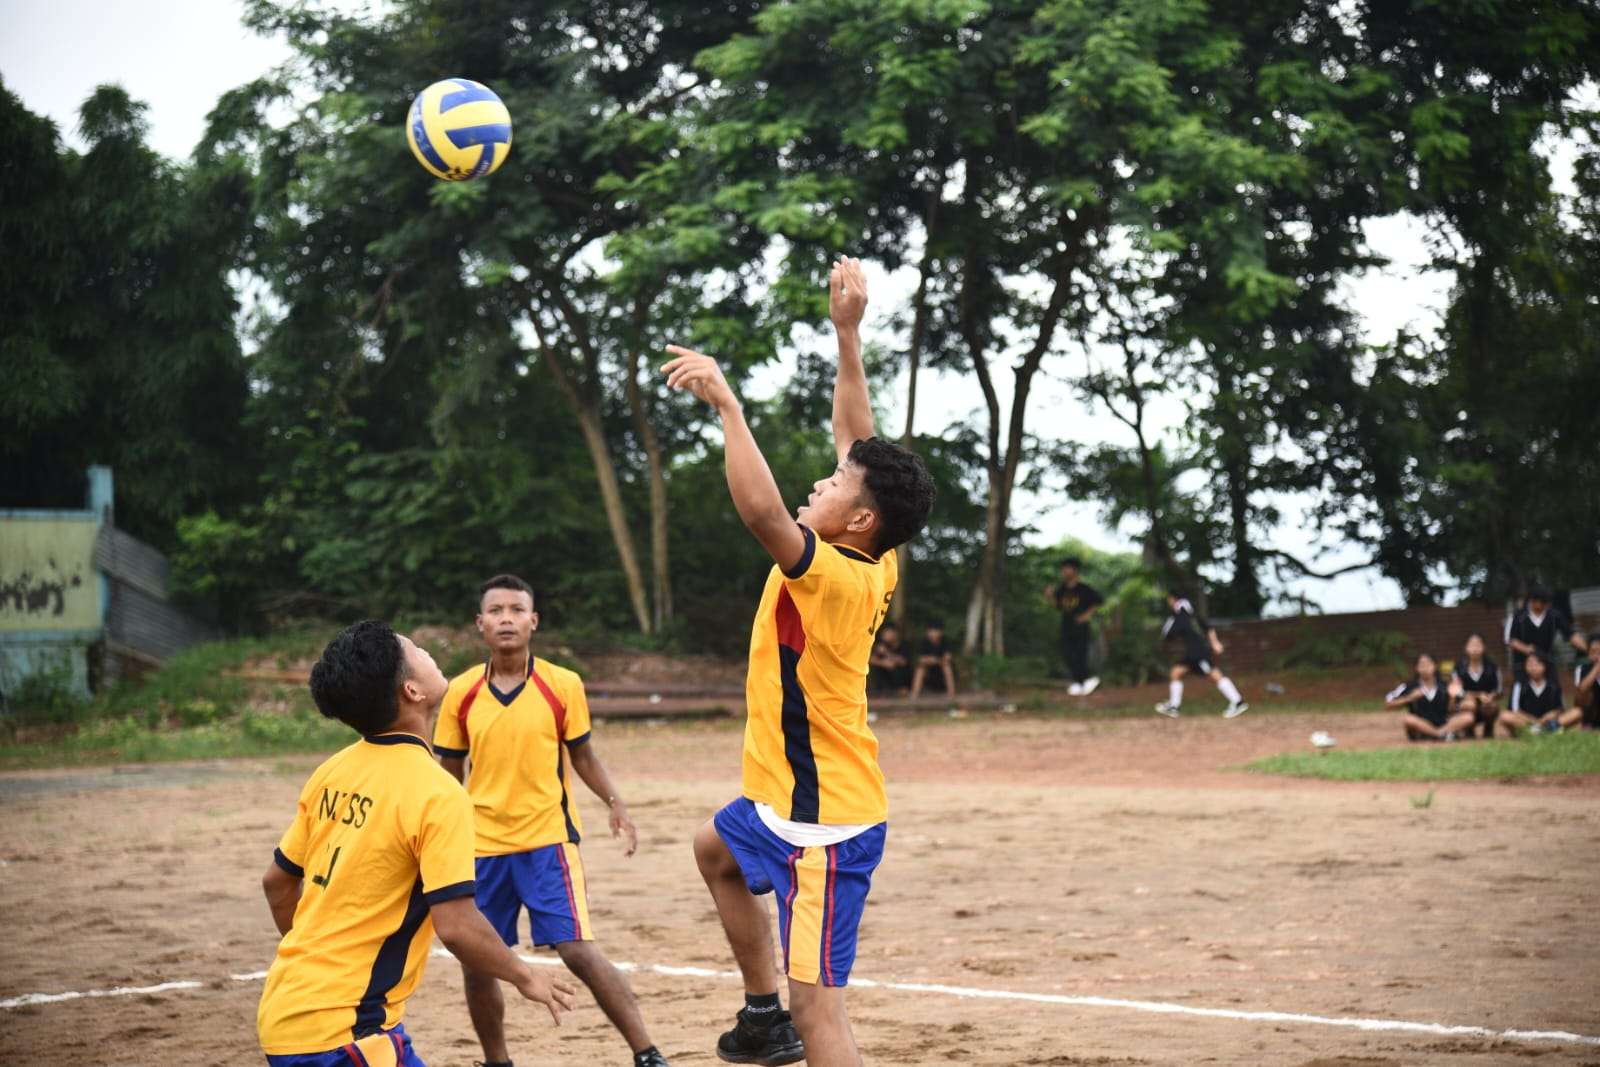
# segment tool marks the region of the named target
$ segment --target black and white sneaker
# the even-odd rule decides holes
[[[1175,718],[1179,717],[1180,713],[1179,707],[1167,701],[1163,701],[1156,704],[1153,708],[1157,713],[1170,718]]]
[[[804,1047],[788,1012],[778,1011],[769,1026],[754,1025],[744,1009],[740,1009],[734,1028],[720,1036],[717,1046],[717,1056],[726,1063],[753,1064],[774,1067],[801,1062],[805,1057]]]
[[[1249,709],[1249,704],[1241,701],[1230,703],[1223,713],[1224,719],[1232,719],[1242,714]]]
[[[669,1062],[658,1049],[652,1048],[643,1053],[635,1054],[634,1059],[634,1067],[670,1067]]]

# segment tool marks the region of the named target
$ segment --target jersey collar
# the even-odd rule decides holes
[[[837,544],[831,545],[842,555],[847,558],[855,561],[870,564],[877,564],[880,560],[871,557],[849,546]]]
[[[432,749],[426,740],[416,735],[402,732],[363,736],[363,740],[370,743],[380,745],[417,744],[431,753]]]

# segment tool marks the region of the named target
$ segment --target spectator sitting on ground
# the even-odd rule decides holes
[[[1457,741],[1473,724],[1473,714],[1466,712],[1457,712],[1452,716],[1450,695],[1438,676],[1437,662],[1433,656],[1425,652],[1418,656],[1413,679],[1391,691],[1386,697],[1386,707],[1393,709],[1405,709],[1402,720],[1407,740]]]
[[[1557,635],[1564,636],[1580,654],[1585,651],[1586,643],[1581,634],[1576,633],[1567,617],[1552,606],[1551,592],[1547,587],[1535,586],[1529,591],[1526,607],[1514,613],[1506,624],[1505,639],[1512,652],[1513,679],[1519,681],[1526,677],[1524,663],[1529,654],[1536,652],[1545,657],[1547,668],[1555,665],[1554,655]]]
[[[1573,706],[1564,713],[1559,720],[1562,728],[1567,729],[1579,726],[1589,730],[1600,730],[1600,632],[1589,636],[1587,659],[1580,661],[1574,672],[1574,693]]]
[[[935,688],[941,688],[948,697],[955,697],[956,689],[952,652],[945,636],[942,622],[935,621],[929,623],[918,647],[910,693],[910,699],[915,700],[919,697],[929,671],[934,672]]]
[[[1508,709],[1500,714],[1498,721],[1513,738],[1522,729],[1530,729],[1534,732],[1558,732],[1561,727],[1560,720],[1564,709],[1560,686],[1545,655],[1535,651],[1527,654],[1524,665],[1526,678],[1514,684]]]
[[[894,622],[885,622],[879,630],[869,658],[869,673],[868,692],[903,694],[910,686],[912,669],[898,628]]]
[[[1485,644],[1481,634],[1473,633],[1467,639],[1464,650],[1464,658],[1456,663],[1449,685],[1449,692],[1455,703],[1455,710],[1460,713],[1472,713],[1475,725],[1468,732],[1481,725],[1484,738],[1492,737],[1495,721],[1499,713],[1500,678],[1496,664],[1485,655]]]

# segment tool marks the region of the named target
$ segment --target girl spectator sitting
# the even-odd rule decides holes
[[[1500,676],[1496,664],[1486,657],[1484,640],[1480,634],[1474,633],[1466,640],[1463,659],[1457,662],[1452,673],[1448,691],[1455,704],[1455,710],[1461,714],[1472,713],[1475,725],[1468,732],[1481,725],[1485,739],[1493,736],[1495,721],[1499,714]]]
[[[1457,712],[1452,715],[1450,694],[1438,676],[1436,659],[1426,652],[1417,657],[1415,675],[1412,680],[1398,687],[1386,696],[1386,707],[1405,710],[1401,720],[1408,740],[1456,741],[1473,723],[1473,713]]]
[[[1564,710],[1559,683],[1550,671],[1550,664],[1543,653],[1532,651],[1527,654],[1524,663],[1526,678],[1514,684],[1508,709],[1500,714],[1498,721],[1512,737],[1525,728],[1537,732],[1558,732],[1561,728],[1560,720]]]
[[[1587,647],[1587,659],[1580,661],[1575,669],[1573,706],[1561,716],[1559,721],[1562,728],[1567,729],[1581,725],[1587,730],[1600,730],[1600,632],[1589,635]]]

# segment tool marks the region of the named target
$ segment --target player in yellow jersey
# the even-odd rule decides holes
[[[348,628],[327,645],[311,673],[310,689],[320,711],[353,727],[363,738],[321,764],[300,793],[296,816],[282,838],[262,884],[281,938],[257,1012],[258,1039],[271,1067],[422,1067],[402,1023],[406,1001],[421,980],[434,933],[468,966],[513,984],[526,999],[546,1005],[555,1019],[573,1006],[573,986],[532,971],[509,951],[474,905],[472,810],[463,788],[435,763],[425,736],[447,685],[431,656],[381,622],[365,621]]]
[[[858,260],[838,260],[830,274],[830,313],[840,344],[832,415],[838,463],[791,518],[736,399],[713,359],[674,345],[664,369],[669,387],[688,390],[715,409],[724,427],[726,477],[738,514],[774,561],[752,629],[747,678],[742,794],[696,833],[695,853],[744,978],[747,999],[733,1029],[720,1037],[716,1053],[726,1062],[841,1067],[861,1064],[842,996],[855,955],[857,930],[873,872],[882,858],[888,805],[874,736],[867,723],[866,681],[871,648],[897,584],[896,549],[923,528],[934,502],[933,482],[919,457],[874,435],[858,333],[866,305],[865,279]],[[781,1009],[768,915],[759,895],[775,893],[793,1020]]]
[[[481,585],[476,625],[488,647],[488,659],[451,681],[435,727],[434,744],[444,769],[467,786],[475,814],[476,904],[508,947],[517,944],[519,912],[528,910],[532,943],[553,947],[572,973],[584,982],[631,1049],[635,1067],[667,1067],[667,1060],[652,1043],[627,979],[598,949],[589,920],[584,872],[579,851],[581,822],[567,790],[566,764],[607,804],[611,833],[624,838],[627,856],[637,848],[636,830],[593,742],[587,700],[580,676],[532,655],[531,640],[539,622],[531,586],[519,577],[502,573]],[[504,1031],[504,1000],[495,978],[462,961],[470,1016],[485,1053],[484,1067],[512,1067]]]

